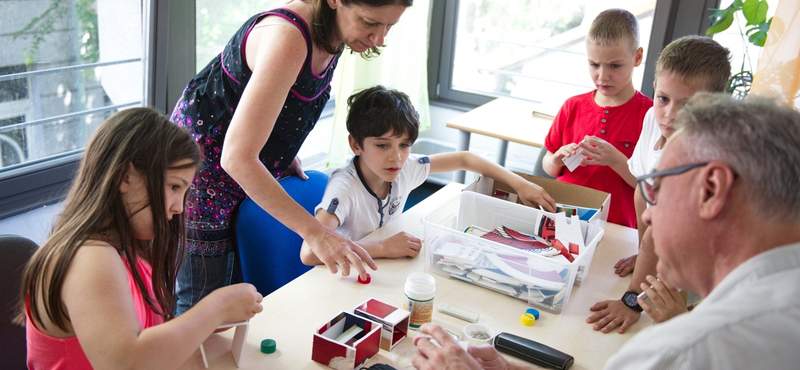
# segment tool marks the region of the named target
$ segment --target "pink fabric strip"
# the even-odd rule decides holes
[[[330,85],[330,81],[318,94],[313,97],[309,98],[307,98],[301,95],[294,89],[290,89],[290,92],[294,95],[299,99],[307,102],[310,101],[314,100],[318,97],[324,92],[325,92]]]
[[[220,54],[220,60],[221,66],[226,75],[232,80],[239,85],[240,81],[232,76],[228,71],[225,66],[224,61],[224,49]]]

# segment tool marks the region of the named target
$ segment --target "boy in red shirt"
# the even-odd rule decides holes
[[[556,116],[545,142],[546,154],[543,161],[543,167],[547,173],[561,181],[594,188],[611,194],[611,200],[608,221],[636,229],[637,223],[633,200],[634,189],[626,179],[634,180],[628,169],[627,161],[632,154],[640,135],[645,114],[653,105],[653,100],[634,89],[631,77],[634,67],[640,66],[643,56],[643,49],[639,46],[638,21],[630,12],[620,9],[611,9],[601,12],[593,21],[586,39],[587,52],[590,74],[596,87],[593,91],[572,97],[565,102]],[[564,159],[580,154],[586,156],[573,171],[566,169]]]

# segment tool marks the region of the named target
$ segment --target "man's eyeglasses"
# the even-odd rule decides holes
[[[640,188],[643,197],[649,205],[656,205],[657,201],[654,189],[654,180],[659,177],[663,177],[668,176],[682,174],[696,168],[708,165],[710,163],[708,162],[691,164],[653,172],[647,175],[640,176],[636,179]]]

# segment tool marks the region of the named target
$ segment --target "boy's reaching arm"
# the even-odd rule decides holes
[[[511,186],[518,194],[525,205],[533,206],[540,205],[546,210],[551,212],[555,212],[555,202],[551,196],[543,189],[539,186],[526,180],[501,166],[498,165],[470,152],[452,152],[435,154],[430,156],[430,173],[448,172],[458,170],[468,170],[503,182]]]

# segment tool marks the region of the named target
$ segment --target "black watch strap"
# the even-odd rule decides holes
[[[643,311],[642,307],[638,304],[637,299],[638,293],[631,291],[626,291],[621,300],[626,306],[638,312],[642,312]]]

